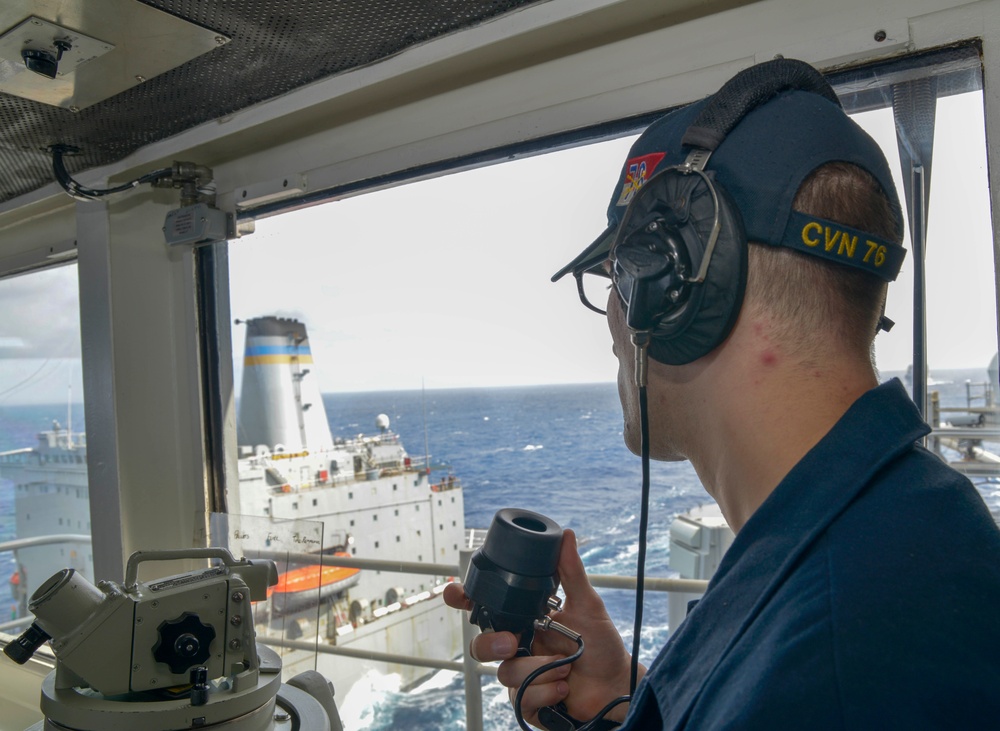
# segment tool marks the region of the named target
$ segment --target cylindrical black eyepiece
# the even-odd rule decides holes
[[[5,646],[4,653],[15,662],[22,665],[28,661],[39,647],[52,637],[33,622],[23,634]]]
[[[532,629],[534,621],[546,616],[548,608],[547,603],[558,587],[557,568],[563,530],[557,524],[545,516],[526,510],[509,508],[498,511],[494,517],[482,547],[473,554],[464,588],[473,605],[470,621],[484,629],[504,630],[519,633]]]

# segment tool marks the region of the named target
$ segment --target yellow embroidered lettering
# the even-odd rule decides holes
[[[825,249],[828,253],[834,248],[841,233],[839,230],[832,229],[829,227],[825,227]]]
[[[875,267],[881,267],[884,263],[887,255],[887,251],[885,246],[878,246],[875,257]]]
[[[822,231],[822,226],[818,223],[814,222],[810,222],[803,227],[801,234],[802,240],[807,246],[814,247],[818,245],[819,243],[818,233]]]
[[[869,261],[878,248],[878,244],[870,240],[866,240],[866,242],[868,249],[863,259],[865,263],[869,262]]]
[[[837,253],[841,256],[845,255],[849,258],[853,258],[854,256],[858,238],[857,236],[848,236],[846,233],[842,233],[840,241],[840,246]]]

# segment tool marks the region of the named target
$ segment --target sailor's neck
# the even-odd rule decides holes
[[[830,430],[859,397],[878,384],[873,368],[864,360],[832,357],[803,359],[783,356],[779,350],[753,339],[748,343],[736,343],[742,351],[727,354],[745,356],[741,361],[726,361],[726,355],[717,363],[716,388],[704,396],[706,416],[697,440],[687,454],[709,493],[716,499],[733,530],[738,531],[788,473]]]

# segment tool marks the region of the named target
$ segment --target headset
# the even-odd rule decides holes
[[[784,91],[797,90],[815,93],[840,106],[838,98],[826,79],[809,64],[781,57],[753,67],[733,77],[712,98],[685,132],[680,144],[692,148],[684,162],[655,173],[636,193],[626,209],[612,248],[613,282],[625,307],[626,323],[631,332],[639,334],[637,346],[656,360],[671,365],[687,364],[705,356],[726,339],[735,323],[742,304],[747,274],[747,239],[739,210],[707,165],[711,156],[731,131],[747,114]],[[639,375],[644,381],[644,362]]]
[[[635,609],[629,698],[635,695],[642,620],[650,487],[649,413],[646,384],[647,354],[663,364],[684,365],[707,355],[727,338],[739,314],[746,285],[748,244],[743,222],[737,206],[706,164],[730,131],[753,110],[787,90],[813,91],[840,106],[839,100],[824,76],[804,62],[777,58],[738,73],[716,93],[685,132],[681,144],[692,148],[684,162],[655,173],[639,190],[628,204],[610,253],[613,284],[624,305],[625,319],[635,350],[635,382],[638,391],[640,424],[640,453],[642,468]]]

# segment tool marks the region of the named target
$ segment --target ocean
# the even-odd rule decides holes
[[[445,464],[465,487],[466,526],[486,528],[498,508],[517,507],[538,511],[577,532],[585,565],[593,573],[635,574],[641,470],[639,460],[623,446],[621,413],[614,383],[506,388],[333,394],[323,396],[334,436],[374,433],[376,415],[385,413],[411,455],[429,453],[434,464]],[[338,701],[347,730],[464,728],[462,676],[442,671],[417,688],[402,693],[393,677],[368,676],[368,683]],[[710,500],[687,463],[652,463],[647,575],[669,577],[669,527],[675,516]],[[65,414],[65,405],[53,406],[0,406],[0,451],[33,445],[34,435]],[[653,593],[646,596],[640,659],[648,665],[669,633],[666,595]],[[494,679],[483,678],[485,726],[492,731],[517,728],[504,691]],[[601,590],[605,603],[627,645],[631,647],[634,594],[628,591]],[[944,404],[965,404],[965,380],[985,381],[984,370],[935,373]],[[0,542],[14,537],[13,486],[0,479]],[[11,554],[0,554],[0,609],[11,605],[8,582],[14,566]],[[1000,484],[981,482],[980,490],[995,515],[1000,515]]]

